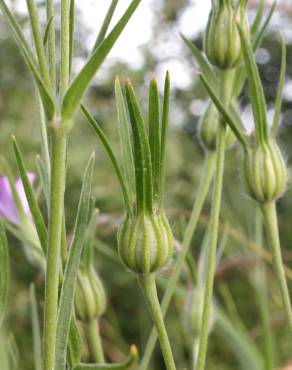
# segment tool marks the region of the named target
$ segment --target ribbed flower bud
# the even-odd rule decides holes
[[[218,111],[214,104],[210,102],[204,114],[201,118],[199,124],[199,137],[203,145],[207,150],[212,151],[216,150],[216,145],[217,135],[219,127],[220,121],[220,116]],[[233,133],[227,125],[226,130],[226,147],[231,146],[235,141],[235,137]]]
[[[204,42],[205,52],[210,62],[215,66],[223,70],[234,68],[241,64],[242,58],[241,43],[237,27],[237,23],[238,21],[245,32],[249,33],[249,29],[245,12],[246,0],[240,0],[236,8],[234,6],[232,0],[215,0],[213,3],[208,22]]]
[[[257,145],[245,155],[244,162],[244,178],[247,191],[251,197],[261,203],[269,202],[281,197],[285,190],[287,181],[287,174],[285,162],[277,143],[273,140],[269,140],[266,144]]]
[[[129,217],[125,218],[119,229],[118,238],[118,248],[120,257],[126,267],[131,271],[138,274],[145,274],[152,273],[159,270],[165,266],[171,257],[173,252],[173,238],[171,229],[168,221],[164,213],[160,212],[156,215],[140,212],[134,220]]]
[[[101,281],[99,277],[93,268],[91,268],[90,271],[84,270],[80,270],[78,274],[76,290],[75,299],[75,304],[76,314],[79,319],[85,322],[91,321],[95,318],[100,316],[104,313],[106,306],[106,298],[104,289]]]

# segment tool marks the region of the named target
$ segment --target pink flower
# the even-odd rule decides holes
[[[19,216],[16,205],[11,188],[9,182],[8,178],[5,176],[0,178],[0,218],[5,219],[19,226],[20,221]],[[16,180],[15,186],[16,190],[24,211],[28,215],[30,216],[30,211],[28,202],[25,193],[23,185],[21,178]],[[28,177],[31,184],[33,184],[36,176],[32,173],[27,173]]]

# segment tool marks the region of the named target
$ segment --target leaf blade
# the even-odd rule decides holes
[[[16,139],[14,135],[12,138],[13,147],[18,169],[21,177],[25,193],[30,209],[35,225],[38,236],[44,253],[45,255],[47,250],[48,236],[47,229],[41,212],[28,177],[26,168],[19,148]]]
[[[73,238],[68,259],[66,264],[60,297],[60,302],[58,312],[56,343],[55,368],[65,370],[66,363],[67,345],[69,335],[70,327],[74,304],[74,295],[78,270],[84,241],[86,233],[86,227],[88,219],[89,206],[90,202],[92,177],[95,158],[94,154],[90,158],[85,171],[75,224]]]
[[[142,0],[132,0],[130,5],[109,35],[94,52],[80,72],[73,81],[69,87],[62,101],[61,113],[64,120],[70,120],[73,116],[79,105],[85,92],[96,73],[113,47],[118,38],[124,29],[141,1]]]

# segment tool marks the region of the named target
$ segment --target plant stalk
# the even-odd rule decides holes
[[[89,348],[90,348],[90,353],[93,361],[100,364],[104,364],[105,362],[104,353],[103,351],[101,338],[100,333],[98,318],[92,320],[87,324],[86,325],[86,330]]]
[[[275,201],[270,202],[262,205],[263,216],[264,214],[265,225],[268,235],[272,251],[273,261],[274,267],[276,271],[277,277],[279,281],[282,298],[287,319],[290,331],[292,335],[292,313],[291,304],[287,280],[286,280],[284,267],[282,259],[280,242],[277,216],[276,205]]]
[[[213,191],[212,205],[210,221],[210,242],[207,261],[207,273],[204,291],[203,314],[199,345],[198,358],[195,369],[200,370],[204,370],[205,366],[209,332],[209,326],[213,293],[214,277],[216,266],[216,260],[218,237],[219,218],[220,214],[222,193],[223,180],[225,156],[226,138],[226,124],[221,118],[217,136],[216,157],[216,166]],[[226,106],[229,104],[232,91],[233,74],[233,70],[222,71],[220,87],[220,96],[222,103]]]
[[[157,331],[159,339],[162,352],[167,370],[176,370],[176,368],[173,357],[171,347],[169,342],[168,335],[166,330],[163,316],[157,294],[157,291],[155,279],[155,274],[145,275],[140,275],[138,279],[142,291],[146,302],[148,306],[152,319]]]
[[[45,300],[44,337],[44,370],[53,370],[55,358],[55,348],[57,321],[58,298],[59,278],[61,263],[61,255],[60,251],[61,243],[62,224],[65,184],[65,170],[66,148],[67,135],[59,128],[52,129],[52,161],[51,176],[50,199],[49,222],[49,234],[48,243],[47,262],[46,277]]]
[[[215,167],[215,152],[207,152],[205,158],[205,162],[199,187],[198,189],[196,198],[188,224],[186,228],[182,244],[182,250],[180,253],[167,287],[162,301],[161,308],[163,316],[165,316],[176,287],[181,272],[193,238],[206,197],[208,193],[213,176]],[[143,357],[140,366],[140,370],[147,370],[149,367],[150,359],[158,337],[156,330],[153,328],[149,337]]]

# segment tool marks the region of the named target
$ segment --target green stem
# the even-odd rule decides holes
[[[52,162],[51,177],[50,200],[49,227],[49,235],[47,259],[46,284],[45,295],[45,311],[44,334],[44,370],[53,370],[55,355],[55,345],[56,337],[57,317],[58,299],[59,277],[61,263],[60,259],[61,255],[60,251],[62,226],[63,208],[65,185],[65,171],[66,143],[67,137],[60,129],[56,128],[53,132],[52,139]]]
[[[209,332],[209,326],[213,293],[214,277],[216,266],[216,260],[218,237],[219,218],[220,214],[224,170],[226,133],[226,124],[221,118],[217,136],[216,157],[216,168],[214,182],[212,205],[210,221],[210,243],[208,252],[207,267],[207,273],[204,291],[204,297],[202,323],[200,336],[197,366],[197,370],[204,370],[205,366],[207,349]],[[223,104],[225,107],[229,104],[232,91],[233,70],[228,70],[223,72],[222,71],[220,87],[220,97]]]
[[[204,170],[203,168],[201,179],[196,198],[192,211],[190,219],[186,228],[182,244],[182,250],[180,253],[167,287],[162,301],[161,308],[163,315],[165,316],[171,300],[177,285],[178,280],[191,244],[192,239],[198,223],[200,214],[210,187],[214,172],[215,164],[215,154],[212,152],[208,152],[205,158]],[[147,343],[143,358],[140,365],[140,370],[147,370],[149,367],[149,363],[158,337],[155,328],[153,328]]]
[[[104,364],[105,362],[104,354],[102,346],[102,343],[100,335],[99,324],[98,319],[92,319],[86,326],[86,332],[91,356],[93,361],[100,364]]]
[[[207,264],[207,275],[204,295],[204,299],[202,323],[197,366],[197,370],[204,370],[205,364],[208,340],[210,316],[213,292],[214,277],[216,265],[216,257],[218,237],[219,216],[220,214],[222,188],[224,167],[225,145],[225,134],[226,128],[222,125],[220,125],[217,143],[217,156],[215,177],[210,224],[210,246]]]
[[[255,240],[258,247],[257,252],[256,250],[257,265],[255,273],[255,288],[256,298],[258,302],[261,318],[261,322],[263,334],[263,347],[265,367],[266,370],[274,370],[274,352],[273,337],[272,332],[270,326],[270,316],[268,291],[266,275],[265,267],[262,260],[260,253],[260,248],[263,244],[263,218],[259,207],[257,207],[255,216],[256,218],[256,226],[255,224],[256,231]]]
[[[49,32],[48,41],[48,55],[49,69],[53,96],[57,95],[56,94],[56,56],[55,35],[55,19],[54,0],[47,0],[46,3],[47,18],[47,22],[48,22],[52,19]]]
[[[154,273],[149,275],[140,275],[138,279],[139,279],[139,284],[141,288],[144,295],[145,300],[148,306],[152,319],[157,331],[159,338],[161,348],[167,370],[176,370],[176,369],[169,341],[167,332],[165,327],[164,320],[157,294],[155,278]]]
[[[292,334],[292,312],[289,292],[288,285],[286,280],[284,267],[282,259],[280,242],[279,235],[277,215],[275,200],[271,202],[262,205],[262,209],[265,221],[265,225],[270,241],[272,251],[273,261],[279,283],[285,311],[287,318],[288,324]]]

